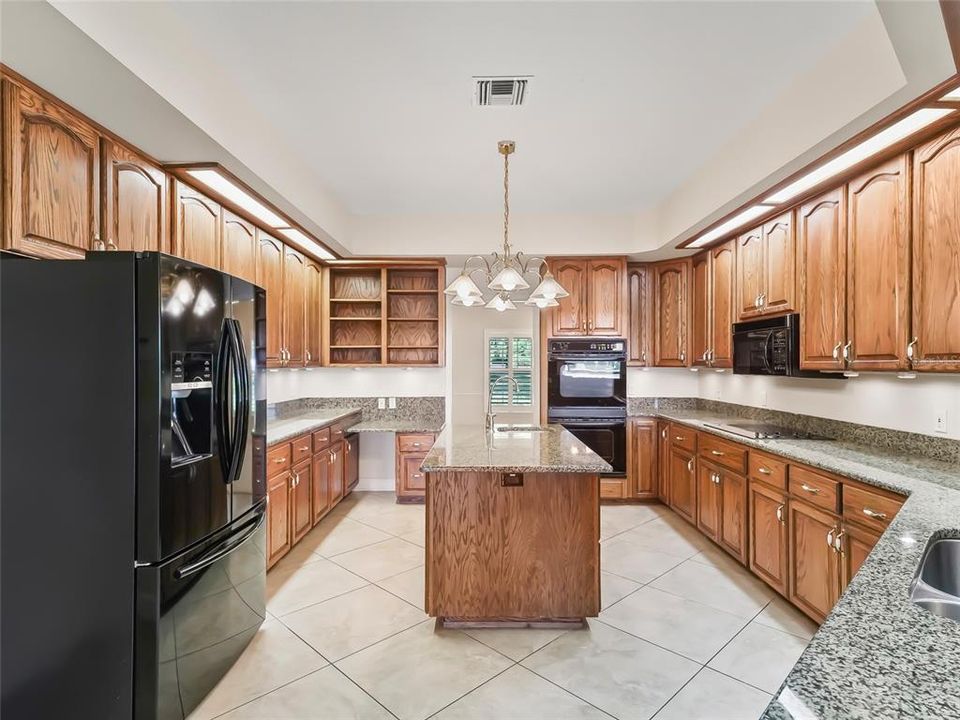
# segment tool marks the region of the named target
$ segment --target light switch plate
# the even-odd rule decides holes
[[[377,401],[378,405],[378,409],[382,410],[386,408],[386,398],[382,397],[380,397]]]
[[[390,397],[389,400],[389,409],[396,409],[397,407],[397,401],[396,397]]]
[[[947,408],[939,408],[936,412],[934,428],[935,432],[944,434],[948,432],[948,425]]]

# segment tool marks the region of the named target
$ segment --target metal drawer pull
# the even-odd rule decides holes
[[[298,449],[301,451],[308,451],[311,449],[309,445],[307,446],[302,446]]]
[[[776,510],[776,515],[777,519],[780,523],[784,523],[783,513],[784,505],[780,504]]]
[[[287,458],[283,457],[278,458],[274,459],[274,463],[277,464],[281,464],[285,462]]]
[[[688,471],[692,472],[693,470],[693,460],[692,458],[688,461],[687,465]]]
[[[908,344],[906,350],[906,354],[908,358],[912,361],[914,357],[915,353],[915,348],[917,344],[918,340],[915,336]]]
[[[681,442],[685,440],[684,436],[678,436],[680,435],[674,437],[675,441]]]
[[[820,494],[821,490],[818,488],[813,487],[803,483],[801,485],[801,489],[811,494]]]
[[[772,471],[765,467],[761,466],[757,468],[758,472],[765,475],[771,475]]]
[[[833,349],[832,356],[834,360],[839,361],[840,357],[840,352],[843,345],[842,341],[839,341]]]
[[[711,454],[715,456],[723,456],[726,454],[723,452],[715,450],[711,450]]]
[[[415,478],[421,478],[423,474],[417,473],[412,476]]]
[[[421,445],[421,443],[419,442],[414,442],[413,445],[415,447],[420,447]]]
[[[834,529],[832,529],[826,534],[826,539],[827,545],[833,549],[835,549],[834,542]]]
[[[841,554],[844,552],[843,548],[842,539],[846,531],[842,530],[836,535],[834,542],[834,547],[835,551]]]
[[[874,511],[869,508],[864,507],[862,511],[864,515],[871,518],[883,520],[887,518],[887,514],[886,513]]]

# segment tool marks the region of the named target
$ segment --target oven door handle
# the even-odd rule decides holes
[[[615,361],[626,362],[626,356],[622,354],[552,354],[548,356],[548,360],[553,361]]]
[[[580,428],[587,427],[606,427],[615,428],[626,425],[626,420],[602,420],[590,421],[576,420],[572,421],[566,420],[555,420],[551,421],[560,424],[566,427]]]

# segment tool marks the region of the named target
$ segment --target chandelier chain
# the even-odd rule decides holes
[[[508,234],[509,216],[509,154],[505,152],[504,157],[504,256],[505,260],[509,258],[511,253]]]

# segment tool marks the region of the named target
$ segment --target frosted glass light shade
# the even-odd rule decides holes
[[[489,288],[498,292],[503,291],[510,292],[515,290],[528,289],[529,285],[518,271],[511,266],[507,265],[500,270],[489,284]]]
[[[534,300],[541,298],[551,300],[568,296],[569,294],[556,280],[551,272],[546,272],[540,283],[531,294],[530,298]]]
[[[525,301],[525,305],[535,306],[541,309],[552,307],[559,306],[559,302],[555,298],[537,297],[532,296]]]
[[[476,306],[480,306],[484,304],[482,295],[479,293],[473,294],[464,297],[456,296],[451,300],[451,304],[467,307]]]
[[[461,300],[471,296],[482,296],[481,291],[471,277],[467,273],[462,273],[443,291],[446,295],[459,297]]]
[[[507,310],[513,310],[517,308],[510,298],[498,294],[491,299],[486,305],[485,307],[489,309],[493,309],[499,312],[503,312]]]

